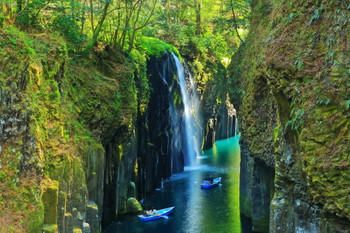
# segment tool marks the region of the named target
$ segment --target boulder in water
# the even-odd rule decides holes
[[[132,197],[130,197],[129,199],[128,197],[127,204],[127,212],[130,213],[138,213],[142,211],[143,210],[140,203],[139,202],[136,198]]]

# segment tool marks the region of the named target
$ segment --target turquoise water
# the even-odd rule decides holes
[[[104,231],[106,233],[147,233],[237,233],[241,232],[245,233],[250,232],[250,226],[245,220],[241,218],[239,206],[239,186],[240,164],[240,149],[237,136],[228,139],[217,141],[212,149],[205,151],[197,160],[197,164],[190,168],[186,168],[183,173],[176,174],[164,183],[163,188],[155,191],[145,198],[143,205],[145,209],[153,207],[160,209],[172,206],[175,206],[174,212],[170,214],[168,219],[163,219],[147,222],[140,222],[135,215],[129,215],[121,217]],[[212,189],[201,189],[200,185],[205,178],[210,176],[217,177],[222,177],[222,184]]]

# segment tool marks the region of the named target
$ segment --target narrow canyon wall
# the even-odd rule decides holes
[[[208,149],[212,147],[215,141],[228,138],[236,135],[239,131],[236,124],[238,117],[234,104],[232,104],[228,95],[227,84],[226,68],[218,62],[217,63],[213,63],[210,65],[216,67],[210,71],[214,72],[210,74],[210,80],[205,84],[201,99],[200,113],[203,118],[203,138],[202,149]]]
[[[270,207],[269,232],[348,232],[350,228],[350,185],[349,174],[350,144],[349,113],[350,105],[349,48],[348,5],[343,1],[269,1],[257,0],[252,2],[252,10],[251,29],[246,42],[234,56],[231,63],[228,82],[230,97],[236,108],[241,120],[240,125],[244,145],[253,159],[261,161],[275,170],[273,198]]]
[[[139,78],[134,65],[127,60],[123,54],[119,54],[107,48],[94,52],[89,59],[69,59],[65,43],[49,36],[35,35],[3,31],[0,35],[3,47],[0,60],[0,170],[1,190],[0,201],[1,205],[0,222],[9,233],[14,229],[18,232],[65,232],[70,233],[74,231],[91,232],[100,232],[102,220],[108,223],[118,214],[127,212],[126,202],[129,197],[137,195],[135,185],[137,174],[136,164],[137,158],[135,127],[138,107],[138,101],[136,91],[136,82]]]

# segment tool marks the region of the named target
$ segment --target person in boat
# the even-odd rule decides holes
[[[213,177],[211,174],[210,177],[205,179],[205,182],[206,180],[209,184],[213,184],[214,183],[213,178]]]
[[[151,207],[151,210],[147,211],[145,211],[146,215],[155,215],[157,211],[154,207]]]

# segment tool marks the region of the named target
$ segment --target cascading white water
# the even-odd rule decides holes
[[[200,117],[198,113],[200,101],[192,75],[188,72],[187,80],[186,77],[186,73],[184,68],[180,61],[176,55],[172,54],[173,58],[174,58],[177,70],[177,75],[181,91],[183,106],[184,104],[183,125],[183,136],[185,149],[184,154],[185,166],[194,166],[196,159],[200,154],[201,148],[200,150],[201,145],[200,141],[201,137],[201,127]]]
[[[235,132],[234,136],[237,136],[240,132],[239,131],[238,118],[236,114],[235,119]]]

